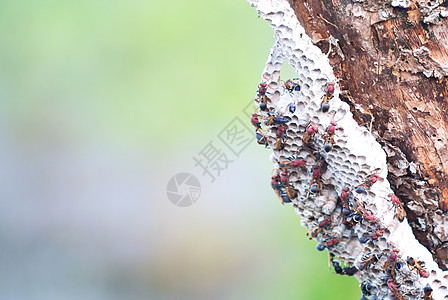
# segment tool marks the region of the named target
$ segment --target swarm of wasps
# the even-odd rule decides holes
[[[357,196],[367,193],[374,184],[380,179],[377,173],[369,174],[360,184],[352,187],[346,184],[337,200],[337,204],[340,208],[340,215],[337,219],[327,218],[316,222],[307,233],[310,239],[321,238],[316,247],[318,251],[329,250],[329,266],[333,268],[336,274],[352,276],[374,267],[381,270],[386,274],[385,283],[395,299],[402,300],[406,299],[400,291],[400,287],[397,281],[397,273],[405,264],[418,275],[425,278],[429,276],[428,272],[424,269],[424,263],[408,256],[406,262],[399,258],[399,251],[392,246],[390,250],[386,250],[381,253],[371,252],[366,246],[357,264],[352,263],[346,264],[337,260],[330,249],[340,243],[343,235],[334,233],[336,227],[342,223],[346,229],[350,229],[363,222],[369,222],[374,229],[364,233],[359,239],[360,245],[376,242],[387,229],[382,227],[381,223]],[[334,148],[336,131],[343,128],[338,127],[334,114],[331,122],[323,132],[319,132],[319,126],[312,120],[308,121],[301,134],[301,147],[293,155],[287,156],[281,155],[271,177],[271,186],[282,204],[294,202],[298,197],[298,192],[294,187],[294,180],[290,177],[299,172],[309,173],[311,178],[309,182],[307,198],[311,195],[316,195],[321,192],[323,184],[322,176],[326,171],[328,166],[322,154],[330,152]],[[255,129],[256,140],[260,144],[279,152],[284,150],[287,142],[288,125],[292,118],[277,113],[269,97],[268,86],[267,82],[261,82],[258,87],[256,100],[257,107],[251,117],[251,122]],[[330,104],[334,94],[335,87],[334,83],[328,83],[325,88],[320,105],[320,112],[327,113],[330,109]],[[401,223],[406,217],[406,212],[399,198],[394,194],[389,194],[390,200],[395,212],[396,219]],[[292,96],[300,90],[299,80],[295,78],[284,81],[283,90]],[[364,299],[376,300],[377,296],[373,294],[376,288],[371,282],[362,282],[361,287]],[[428,285],[421,292],[422,297],[426,300],[432,299],[432,288]],[[293,104],[288,106],[289,113],[294,114],[297,107]],[[317,146],[316,141],[320,136],[323,152]],[[271,131],[275,137],[274,141],[266,132]],[[302,157],[294,155],[306,153]],[[382,263],[382,267],[375,266]]]

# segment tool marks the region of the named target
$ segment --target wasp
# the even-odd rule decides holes
[[[424,262],[420,261],[417,261],[413,258],[408,256],[406,261],[409,267],[415,271],[422,277],[427,278],[429,277],[429,273],[423,268]]]
[[[329,263],[333,266],[336,273],[340,275],[345,275],[352,276],[356,274],[359,270],[354,266],[346,266],[342,267],[340,263],[338,261],[334,260],[334,255],[332,254],[330,254],[329,259]]]
[[[285,133],[288,127],[286,124],[281,124],[283,125],[279,125],[277,129],[276,136],[275,150],[279,151],[284,149],[285,144],[284,142],[286,133],[285,135]]]
[[[265,124],[269,126],[272,125],[279,125],[288,123],[290,120],[289,118],[285,117],[274,116],[273,114],[269,113],[267,117],[266,118]]]
[[[392,294],[396,300],[408,300],[398,291],[398,287],[397,284],[395,284],[392,278],[390,278],[387,280],[387,284],[392,293]]]
[[[267,101],[268,99],[266,95],[267,91],[267,84],[263,82],[258,85],[258,100],[260,109],[264,111],[267,110]]]
[[[396,273],[397,257],[398,257],[397,255],[399,251],[397,249],[393,249],[392,253],[389,256],[383,267],[383,271],[389,273],[391,277],[391,278],[395,278]]]
[[[312,173],[313,171],[312,177],[310,183],[309,192],[314,193],[318,193],[321,189],[322,184],[321,181],[321,177],[326,168],[326,163],[322,160],[314,166],[312,168]]]
[[[327,153],[328,152],[332,149],[334,142],[334,136],[337,124],[333,121],[331,121],[330,126],[327,128],[326,133],[324,140],[324,149]]]
[[[351,192],[349,188],[347,186],[343,188],[340,198],[342,205],[342,214],[343,216],[347,216],[352,212],[350,208],[349,201],[349,197],[351,196]]]
[[[434,299],[432,297],[432,293],[433,289],[431,288],[429,284],[427,284],[424,289],[424,300],[430,300]]]
[[[342,127],[337,127],[336,128],[337,124],[333,119],[330,121],[330,125],[327,127],[324,139],[324,149],[327,153],[328,152],[333,148],[335,132],[338,129],[342,129]],[[334,119],[334,114],[333,117]]]
[[[356,204],[357,207],[354,207],[353,205],[353,209],[365,219],[371,222],[376,223],[377,221],[376,217],[374,216],[372,212],[368,211],[359,201],[357,198],[354,198],[354,200]]]
[[[362,217],[358,214],[355,212],[350,211],[348,214],[349,215],[344,216],[343,221],[342,223],[348,227],[351,228],[355,226],[359,223],[362,223]]]
[[[324,94],[323,99],[320,106],[323,112],[327,112],[329,110],[330,106],[328,102],[332,97],[333,99],[334,87],[334,83],[329,83],[327,86],[325,96]]]
[[[355,187],[355,191],[358,193],[363,193],[374,184],[378,180],[379,176],[380,175],[375,174],[371,174],[366,181]]]
[[[330,218],[326,218],[318,224],[313,227],[308,231],[306,235],[311,237],[309,237],[310,240],[316,237],[327,225],[331,223],[331,219]]]
[[[348,266],[347,268],[347,266],[343,268],[344,275],[352,276],[356,274],[359,270],[354,266]]]
[[[318,127],[313,123],[315,122],[309,121],[307,125],[305,131],[305,132],[302,137],[302,145],[305,149],[313,158],[313,159],[317,161],[317,159],[312,149],[311,149],[315,134],[318,132]]]
[[[292,79],[288,79],[284,84],[284,88],[288,91],[292,97],[293,92],[296,91],[300,91],[300,86],[298,82],[299,78],[294,78]]]
[[[292,202],[282,189],[283,187],[281,179],[279,174],[275,175],[277,176],[272,176],[271,179],[271,186],[282,204]]]
[[[255,132],[256,137],[257,141],[258,144],[262,145],[269,146],[267,138],[261,129],[256,129]]]
[[[361,289],[362,293],[366,295],[370,295],[371,294],[371,290],[375,287],[373,286],[372,285],[372,284],[366,281],[363,281],[361,284]]]
[[[300,168],[304,171],[307,171],[306,166],[307,164],[305,160],[303,159],[290,159],[287,161],[279,161],[278,164],[279,169],[284,170],[290,169],[293,168]]]
[[[325,245],[320,243],[316,245],[316,249],[319,251],[323,251],[326,248],[330,248],[338,244],[339,242],[340,241],[336,238],[333,238],[326,241],[326,247]],[[330,264],[329,265],[330,267]]]
[[[252,124],[255,128],[255,133],[258,145],[259,144],[268,146],[267,138],[261,129],[261,123],[259,119],[260,116],[258,114],[254,113],[253,113],[251,117],[251,122]]]
[[[297,197],[297,194],[291,186],[289,182],[289,174],[287,170],[286,170],[281,173],[281,181],[284,187],[285,187],[286,193],[289,198],[289,199],[293,199]]]
[[[333,238],[328,240],[327,243],[327,247],[330,248],[338,244],[339,242],[339,240],[337,238],[333,237]]]
[[[376,240],[383,235],[383,231],[380,226],[377,226],[376,230],[371,233],[371,236],[372,240]]]
[[[394,194],[390,194],[387,196],[391,197],[391,201],[395,207],[396,209],[396,213],[397,219],[401,222],[403,221],[406,216],[406,213],[398,197]]]
[[[255,113],[253,113],[251,117],[251,123],[256,129],[260,129],[261,127],[261,122],[259,120],[260,115],[259,115]]]
[[[383,232],[379,225],[376,229],[376,230],[365,233],[359,238],[359,242],[362,244],[366,243],[370,240],[374,241],[375,240],[376,240],[383,235]]]
[[[359,269],[362,270],[363,270],[369,267],[370,266],[375,264],[382,256],[381,254],[371,254],[364,258],[359,265]]]
[[[338,261],[337,261],[333,259],[333,254],[330,254],[329,263],[331,263],[331,265],[332,265],[334,269],[337,274],[344,275],[344,273],[343,269]]]

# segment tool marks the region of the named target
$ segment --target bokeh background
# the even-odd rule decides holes
[[[270,187],[272,166],[269,160],[270,151],[253,142],[237,157],[229,155],[233,162],[212,182],[192,160],[210,141],[219,146],[218,134],[236,117],[254,96],[273,38],[271,29],[244,0],[217,1],[91,0],[33,0],[11,1],[0,1],[0,193],[0,299],[161,299],[358,299],[360,294],[356,279],[336,275],[328,270],[326,252],[315,251],[315,241],[308,241],[292,208],[281,205]],[[166,184],[178,172],[191,172],[201,181],[201,196],[194,205],[183,209],[174,205],[166,197]]]

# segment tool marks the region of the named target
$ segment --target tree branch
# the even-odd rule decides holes
[[[261,81],[267,84],[267,91],[260,90],[256,98],[257,106],[266,96],[267,109],[257,112],[259,120],[265,122],[264,134],[273,151],[272,158],[277,172],[273,178],[273,188],[283,202],[292,202],[304,226],[311,230],[310,234],[333,255],[333,266],[346,264],[346,268],[357,267],[356,277],[360,280],[365,295],[424,298],[427,283],[432,287],[434,299],[447,299],[448,275],[442,271],[447,269],[447,234],[448,183],[446,179],[448,151],[444,145],[447,138],[446,96],[447,50],[448,40],[442,32],[446,22],[428,25],[423,19],[434,20],[434,14],[443,15],[440,7],[425,11],[420,4],[404,3],[347,2],[310,0],[304,2],[292,1],[248,0],[274,28],[276,41],[267,60]],[[285,91],[289,86],[281,83],[279,74],[284,59],[294,67],[298,77],[294,82],[302,88]],[[306,167],[300,168],[288,160],[304,160]],[[390,265],[392,260],[402,268],[392,272]],[[285,119],[285,124],[274,123],[274,116]],[[321,105],[324,101],[331,106],[327,113]],[[336,123],[334,133],[330,133],[332,121]],[[418,268],[418,261],[424,261],[425,267]],[[373,288],[368,291],[364,290],[367,283]],[[331,84],[334,84],[334,92],[329,93]],[[398,9],[392,5],[408,6]],[[404,213],[408,217],[399,222]],[[329,142],[333,144],[327,152]]]

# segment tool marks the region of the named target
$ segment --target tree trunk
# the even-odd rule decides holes
[[[386,157],[385,180],[403,205],[414,236],[430,253],[430,259],[437,264],[428,280],[423,276],[418,277],[419,287],[413,286],[415,282],[400,281],[398,277],[390,282],[378,283],[378,290],[371,295],[392,295],[399,300],[401,295],[406,295],[412,299],[423,298],[426,292],[421,288],[428,283],[434,290],[433,299],[448,299],[447,280],[448,261],[448,150],[445,145],[448,139],[447,95],[448,55],[448,8],[448,1],[422,1],[392,0],[392,2],[356,1],[289,0],[289,6],[287,0],[248,0],[273,27],[277,39],[264,70],[262,81],[268,83],[267,101],[269,113],[259,111],[259,117],[266,121],[270,114],[285,112],[284,86],[279,83],[279,64],[284,58],[295,67],[302,88],[295,101],[298,107],[305,107],[304,111],[310,111],[311,103],[321,104],[322,96],[317,85],[328,95],[328,83],[334,81],[336,86],[330,102],[332,106],[340,100],[346,103],[359,126],[365,126],[383,149]],[[285,145],[283,151],[273,145],[279,140],[279,126],[267,126],[265,135],[274,151],[276,168],[282,171],[279,161],[289,155],[298,154],[305,148],[304,137],[310,120],[326,120],[318,106],[316,111],[306,115],[311,119],[304,123],[298,117],[285,133]],[[325,194],[327,203],[333,193],[337,193],[336,206],[342,211],[341,195],[345,185],[336,181],[337,168],[331,165],[332,158],[323,152],[328,167],[321,194]],[[291,199],[305,226],[310,227],[322,218],[315,212],[326,214],[323,209],[308,209],[306,202]],[[402,248],[413,247],[411,242],[401,241],[402,245],[395,245],[394,235],[406,222],[397,226],[385,221],[381,224],[391,237],[385,237],[388,247]],[[390,271],[382,269],[390,253],[383,249],[385,254],[379,267],[360,271],[356,276],[363,282],[369,280],[370,269],[377,278],[382,270],[391,278]],[[326,62],[321,58],[315,59],[314,48],[306,45],[300,25],[313,44],[319,47],[322,53],[327,54],[330,71],[326,74]],[[350,143],[358,129],[351,131],[348,122],[344,127],[346,142],[341,138],[339,143]],[[292,188],[303,195],[304,177],[296,174],[297,180],[292,182]],[[341,255],[349,262],[358,267],[360,258]],[[406,267],[414,271],[412,264],[406,264],[407,257],[398,256],[403,261],[402,270]],[[354,159],[369,157],[369,148],[366,154],[351,154]],[[321,133],[322,141],[316,139],[315,146],[325,143],[326,133]],[[309,175],[307,198],[314,178]],[[275,193],[287,189],[287,184],[279,185]],[[371,195],[374,199],[382,193],[376,193],[373,184]],[[333,118],[345,109],[341,106],[340,110],[334,110]],[[347,238],[346,245],[352,245],[353,239]],[[362,235],[361,231],[352,230],[353,234]],[[257,106],[260,101],[260,92],[256,98]],[[336,213],[331,211],[327,214],[333,218]],[[376,221],[371,224],[380,227]],[[383,199],[384,204],[391,199]],[[297,21],[301,24],[295,29]]]

